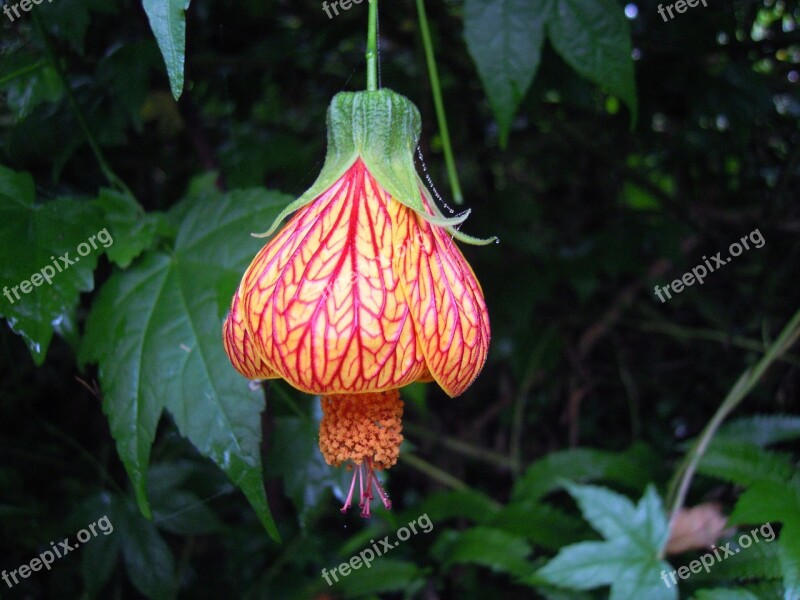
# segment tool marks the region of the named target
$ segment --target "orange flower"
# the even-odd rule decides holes
[[[319,181],[285,212],[297,211],[288,223],[260,250],[244,274],[223,329],[225,348],[236,370],[251,379],[282,378],[301,391],[324,396],[319,445],[327,462],[338,466],[345,460],[357,465],[350,488],[351,497],[357,474],[360,478],[362,515],[368,516],[373,484],[388,508],[390,504],[373,473],[396,463],[400,441],[402,406],[397,390],[411,382],[435,380],[450,397],[460,395],[477,377],[486,359],[490,335],[488,315],[480,285],[451,236],[479,243],[452,228],[466,217],[449,220],[442,217],[413,167],[413,151],[417,144],[419,116],[412,103],[388,90],[337,95],[329,111],[328,157]]]

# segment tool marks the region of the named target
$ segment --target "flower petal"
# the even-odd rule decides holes
[[[445,230],[430,223],[418,214],[394,202],[389,209],[395,211],[395,245],[396,269],[415,324],[417,335],[430,373],[448,395],[455,397],[464,392],[479,374],[487,357],[490,335],[488,313],[481,288],[468,263]],[[431,211],[427,195],[422,191],[422,197],[427,209]]]
[[[358,160],[331,188],[298,212],[280,233],[261,250],[245,273],[241,288],[246,325],[252,334],[257,351],[269,365],[291,384],[305,392],[323,394],[387,390],[400,387],[418,379],[424,370],[424,360],[415,336],[413,323],[392,266],[392,225],[387,207],[389,198]]]
[[[240,309],[240,299],[238,291],[234,296],[230,312],[223,326],[223,340],[226,352],[233,365],[241,374],[250,379],[266,379],[277,378],[278,374],[269,368],[256,353],[249,334],[244,325]]]

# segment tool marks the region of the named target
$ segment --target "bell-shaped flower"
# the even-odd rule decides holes
[[[436,381],[450,397],[459,396],[474,381],[486,360],[490,336],[489,319],[481,287],[453,239],[485,244],[456,230],[469,212],[449,220],[442,215],[415,169],[413,156],[418,140],[421,119],[415,106],[407,99],[387,89],[374,92],[341,93],[334,97],[328,112],[328,151],[323,170],[312,188],[286,209],[264,236],[270,235],[284,217],[294,213],[286,225],[260,250],[244,274],[223,329],[225,348],[236,370],[251,379],[282,378],[301,391],[324,396],[320,446],[329,465],[348,461],[357,466],[350,489],[352,497],[356,475],[360,477],[362,515],[368,516],[373,486],[389,504],[372,471],[387,468],[396,462],[400,440],[402,403],[396,390],[415,381]]]

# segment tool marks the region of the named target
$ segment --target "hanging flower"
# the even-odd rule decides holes
[[[401,440],[402,403],[397,390],[411,382],[435,380],[450,397],[459,396],[477,377],[486,359],[490,336],[488,315],[480,285],[452,238],[474,243],[486,243],[455,230],[469,212],[450,220],[442,216],[415,170],[413,156],[418,141],[420,117],[412,102],[387,89],[373,92],[341,93],[334,98],[328,112],[328,152],[322,172],[312,188],[280,214],[266,236],[291,212],[295,215],[259,252],[245,272],[223,329],[224,347],[235,369],[250,379],[283,378],[297,389],[322,396],[323,417],[320,429],[320,448],[328,464],[352,463],[355,467],[345,510],[349,507],[358,477],[363,517],[369,515],[373,487],[389,509],[390,504],[373,471],[389,468],[396,462]]]

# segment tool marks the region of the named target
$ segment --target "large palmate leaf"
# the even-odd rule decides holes
[[[169,217],[177,223],[177,237],[172,252],[150,252],[126,271],[113,275],[99,293],[88,320],[82,359],[99,363],[99,375],[104,396],[103,403],[120,455],[132,481],[140,507],[147,516],[150,512],[145,483],[151,446],[162,410],[168,409],[181,433],[217,464],[246,495],[272,537],[279,537],[269,511],[262,482],[260,452],[260,414],[264,407],[263,393],[248,388],[248,383],[232,369],[221,342],[221,326],[238,279],[262,243],[248,236],[251,230],[271,221],[290,200],[286,195],[259,190],[221,194],[198,192],[176,206]]]
[[[184,85],[184,66],[185,60],[186,26],[185,13],[189,6],[191,0],[142,0],[143,6],[160,49],[167,69],[172,93],[176,100],[180,98]]]
[[[0,299],[0,316],[5,317],[13,330],[24,338],[37,365],[42,365],[54,332],[62,323],[73,322],[80,293],[93,290],[94,284],[93,273],[99,256],[105,249],[95,236],[100,228],[99,212],[90,203],[67,199],[61,199],[42,204],[35,204],[35,191],[33,179],[27,173],[17,173],[0,165],[0,284],[3,288],[3,295]]]
[[[542,582],[573,589],[586,590],[607,585],[611,586],[610,599],[645,598],[657,600],[673,600],[678,597],[677,590],[662,583],[661,573],[671,571],[669,564],[657,557],[667,541],[669,532],[667,518],[660,499],[651,485],[636,507],[624,496],[600,487],[568,484],[567,489],[577,502],[584,517],[606,540],[601,542],[583,542],[564,547],[558,555],[528,579],[528,583],[535,585]]]
[[[107,224],[115,243],[107,249],[108,259],[123,268],[127,268],[133,260],[154,243],[158,232],[166,228],[161,213],[145,213],[141,206],[131,196],[109,189],[102,189],[95,203],[103,212],[103,222]]]

